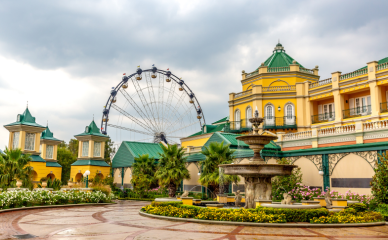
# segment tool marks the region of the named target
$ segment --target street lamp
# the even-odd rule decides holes
[[[83,175],[85,178],[86,176],[86,188],[88,188],[88,176],[90,175],[90,171],[88,170],[87,169]]]

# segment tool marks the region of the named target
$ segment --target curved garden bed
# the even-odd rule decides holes
[[[153,202],[152,204],[144,207],[140,210],[140,214],[144,216],[170,220],[203,223],[240,225],[288,227],[337,227],[370,226],[385,225],[383,216],[379,212],[361,211],[357,211],[352,207],[337,213],[331,212],[324,208],[318,209],[285,209],[260,207],[255,209],[211,209],[194,206],[189,206],[174,202]]]

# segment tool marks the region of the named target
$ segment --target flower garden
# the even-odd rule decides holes
[[[238,209],[212,209],[195,206],[190,206],[184,205],[180,202],[152,202],[152,204],[143,207],[141,211],[149,214],[156,215],[180,218],[190,218],[204,220],[242,222],[271,223],[284,223],[301,222],[315,224],[340,223],[367,223],[380,222],[384,221],[384,216],[379,212],[371,211],[367,209],[366,205],[361,203],[349,205],[350,207],[339,212],[329,212],[326,208],[312,209],[288,209],[276,208],[258,207],[254,209],[246,209],[242,208]]]
[[[86,192],[74,190],[66,191],[67,192],[61,191],[56,192],[44,191],[14,191],[4,192],[0,193],[0,208],[1,210],[5,209],[36,206],[51,205],[79,204],[82,203],[110,203],[113,196],[112,194],[106,194],[100,191]]]

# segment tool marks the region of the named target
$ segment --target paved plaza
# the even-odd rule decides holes
[[[388,226],[349,228],[289,228],[251,227],[186,223],[155,219],[144,217],[138,214],[140,208],[150,202],[121,201],[116,205],[71,207],[67,208],[57,208],[29,210],[0,213],[0,239],[16,239],[15,235],[30,234],[38,237],[32,239],[108,239],[112,240],[121,239],[232,239],[261,239],[265,240],[282,239],[286,240],[297,239],[312,239],[316,240],[331,239],[388,239]]]

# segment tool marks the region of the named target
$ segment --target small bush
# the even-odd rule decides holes
[[[172,206],[176,207],[181,206],[183,205],[181,201],[177,201],[161,202],[156,202],[154,201],[150,204],[153,206]]]
[[[383,221],[384,219],[382,215],[380,213],[376,212],[357,212],[353,209],[349,208],[336,213],[332,212],[327,216],[316,217],[310,220],[310,223],[316,224],[321,223],[343,223],[341,224],[348,223],[359,223],[376,222]]]
[[[326,216],[330,213],[329,212],[328,210],[324,208],[312,209],[289,209],[275,208],[259,207],[254,210],[258,211],[262,211],[267,214],[284,214],[286,217],[287,222],[309,222],[311,218],[317,217]]]
[[[369,208],[365,205],[367,204],[361,203],[352,203],[354,204],[350,204],[349,207],[350,208],[356,209],[354,210],[357,212],[364,212]]]

